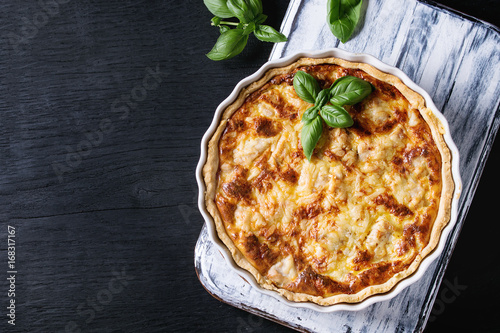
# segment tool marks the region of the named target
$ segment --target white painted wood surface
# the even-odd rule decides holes
[[[212,295],[232,305],[283,324],[301,331],[314,332],[421,332],[425,327],[445,269],[454,247],[500,123],[500,34],[498,29],[486,23],[416,0],[365,0],[364,18],[351,39],[345,44],[340,43],[331,33],[325,23],[326,0],[292,0],[282,25],[281,30],[290,38],[287,43],[277,44],[269,59],[277,59],[300,51],[328,49],[336,47],[353,52],[368,53],[388,64],[398,67],[431,95],[435,104],[447,118],[453,137],[461,156],[460,167],[463,184],[462,196],[460,200],[458,222],[448,238],[445,250],[439,259],[430,266],[424,278],[406,289],[392,300],[372,305],[362,311],[354,312],[345,311],[330,313],[319,313],[315,311],[290,307],[269,296],[262,295],[229,269],[221,255],[209,239],[204,226],[195,249],[195,265],[201,282]]]

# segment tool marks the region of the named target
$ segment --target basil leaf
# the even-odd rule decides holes
[[[234,15],[236,17],[243,23],[248,23],[254,20],[256,18],[255,17],[252,11],[249,7],[245,0],[227,0],[227,6],[228,8]]]
[[[228,59],[233,57],[242,52],[247,43],[248,39],[248,35],[245,35],[243,29],[231,29],[224,32],[218,38],[216,43],[212,49],[206,56],[212,60],[217,61]]]
[[[251,23],[248,23],[246,27],[244,29],[244,34],[248,35],[255,31],[256,27],[256,26],[254,22],[249,22]]]
[[[362,0],[328,0],[327,5],[327,22],[331,31],[342,43],[346,43],[351,36],[360,18],[362,4]]]
[[[231,29],[227,26],[225,25],[220,25],[220,33],[222,34],[227,31]]]
[[[315,147],[321,136],[323,128],[323,123],[320,116],[316,116],[313,120],[303,125],[301,133],[301,142],[303,149],[303,151],[308,160],[310,161],[313,151]]]
[[[309,123],[317,117],[319,108],[317,106],[313,106],[313,107],[308,108],[303,114],[301,121],[305,123]]]
[[[268,16],[264,14],[261,14],[257,16],[255,20],[256,25],[259,25],[263,23],[268,17]]]
[[[320,114],[321,116],[328,126],[333,127],[339,128],[343,128],[352,126],[354,122],[352,118],[346,110],[340,106],[336,105],[326,105],[321,109]]]
[[[270,26],[264,25],[258,25],[254,32],[255,35],[259,40],[267,42],[273,42],[275,43],[287,41],[287,37]]]
[[[315,101],[315,105],[319,108],[321,108],[327,103],[329,98],[330,98],[330,90],[328,89],[322,89],[317,96]]]
[[[295,75],[293,80],[293,84],[295,91],[300,98],[305,101],[309,103],[314,104],[317,96],[320,90],[319,84],[314,77],[309,74],[302,71],[297,71]]]
[[[331,96],[330,102],[339,106],[346,105],[352,105],[357,103],[361,101],[369,95],[372,91],[372,87],[370,83],[359,78],[352,76],[345,76],[335,81],[333,85],[330,89],[332,98]]]
[[[221,21],[221,18],[217,16],[216,16],[212,18],[211,21],[213,26],[219,26]]]
[[[234,17],[234,14],[229,10],[225,0],[204,0],[205,5],[212,14],[221,18],[229,18]]]
[[[249,8],[252,12],[255,18],[256,17],[257,17],[263,13],[263,9],[262,2],[261,0],[247,0],[248,6]]]

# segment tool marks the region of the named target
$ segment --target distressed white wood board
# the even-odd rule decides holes
[[[232,271],[209,238],[204,226],[195,249],[195,265],[201,282],[213,296],[232,305],[303,332],[421,332],[425,327],[444,272],[457,240],[500,123],[500,34],[498,28],[470,17],[424,2],[413,0],[365,0],[364,17],[350,41],[345,44],[340,43],[331,33],[325,22],[326,0],[292,0],[284,19],[281,29],[289,38],[288,42],[276,44],[270,56],[271,60],[291,55],[300,51],[321,50],[336,47],[349,51],[370,54],[390,65],[398,67],[430,94],[434,102],[448,120],[452,136],[460,152],[460,168],[463,185],[459,208],[458,221],[449,236],[443,254],[428,269],[424,278],[407,288],[392,300],[374,304],[359,312],[342,311],[330,313],[321,313],[308,309],[291,307],[255,290],[238,275]]]

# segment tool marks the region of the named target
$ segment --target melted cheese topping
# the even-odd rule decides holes
[[[368,286],[383,283],[399,272],[407,268],[426,245],[438,210],[441,187],[441,158],[428,126],[418,111],[412,108],[400,92],[391,85],[377,80],[359,69],[347,69],[334,65],[316,65],[299,68],[317,78],[323,88],[327,88],[338,78],[345,75],[354,75],[368,81],[376,88],[364,101],[347,108],[354,120],[353,127],[342,129],[325,127],[310,162],[304,157],[300,140],[302,113],[311,106],[296,95],[292,83],[294,73],[279,75],[250,95],[239,109],[231,117],[219,142],[219,167],[215,201],[227,233],[237,248],[268,282],[286,290],[326,297],[342,293],[353,294]]]

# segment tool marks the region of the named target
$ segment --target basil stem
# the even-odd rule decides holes
[[[328,0],[327,5],[327,22],[331,31],[342,43],[346,43],[349,39],[354,31],[356,26],[359,21],[361,13],[362,0]]]

